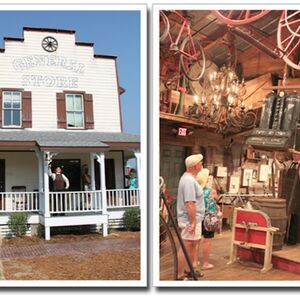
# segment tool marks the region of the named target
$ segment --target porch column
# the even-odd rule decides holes
[[[137,166],[137,173],[138,189],[140,186],[141,170],[141,155],[139,151],[140,150],[134,150],[134,154],[136,158]]]
[[[44,186],[43,191],[44,189],[44,217],[45,219],[50,217],[50,212],[49,193],[49,182],[48,167],[50,160],[50,153],[48,152],[44,152],[43,159],[43,170],[44,182]],[[46,240],[50,240],[50,228],[49,226],[45,226],[45,238]]]
[[[38,197],[39,201],[39,212],[43,212],[44,211],[44,207],[42,205],[42,201],[43,199],[42,194],[44,185],[43,184],[43,156],[42,152],[38,149],[35,149],[35,153],[37,157],[38,161],[38,189],[39,193]]]
[[[102,210],[103,214],[107,214],[107,202],[106,187],[105,168],[105,156],[103,152],[99,154],[96,154],[97,160],[99,162],[100,166],[100,186],[102,197]],[[107,236],[108,232],[108,224],[104,223],[103,226],[103,236]]]
[[[91,190],[94,191],[96,190],[95,185],[95,170],[94,163],[95,153],[90,153],[90,168],[91,184]]]

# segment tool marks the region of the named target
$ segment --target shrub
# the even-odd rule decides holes
[[[141,230],[140,229],[140,209],[138,208],[129,208],[124,212],[123,219],[124,226],[126,230],[137,231]]]
[[[8,220],[7,224],[10,230],[12,230],[15,235],[18,236],[25,235],[25,234],[27,230],[28,226],[27,224],[28,216],[26,213],[22,212],[13,212],[15,213],[11,213],[9,217],[9,222]]]

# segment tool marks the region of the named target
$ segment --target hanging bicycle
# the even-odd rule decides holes
[[[177,71],[180,75],[181,69],[185,76],[189,80],[193,81],[197,81],[204,75],[205,67],[205,56],[204,51],[199,41],[194,39],[191,33],[191,30],[189,22],[179,11],[173,10],[168,11],[160,11],[160,26],[161,30],[160,35],[160,40],[161,46],[165,46],[172,55],[179,57],[180,64]],[[178,33],[171,32],[169,16],[173,16],[179,24],[179,29]],[[197,64],[200,66],[199,71],[195,74],[192,75],[189,73],[190,67],[195,64]]]

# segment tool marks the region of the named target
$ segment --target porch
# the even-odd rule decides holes
[[[121,220],[125,209],[132,207],[138,207],[140,202],[140,193],[139,180],[141,163],[139,149],[139,137],[121,133],[108,133],[76,131],[77,132],[18,130],[14,131],[0,130],[0,227],[6,225],[10,214],[17,211],[29,213],[28,224],[42,224],[45,228],[45,238],[50,240],[50,228],[60,226],[89,225],[94,224],[98,227],[102,227],[102,235],[107,235],[109,221],[113,219]],[[55,191],[53,178],[48,174],[55,172],[55,167],[60,167],[70,183],[69,188],[62,192]],[[135,171],[137,182],[136,189],[127,189],[126,166],[131,159],[135,160]],[[87,190],[82,179],[85,169],[90,177],[90,183]]]
[[[121,219],[126,209],[133,207],[139,207],[140,201],[139,189],[115,189],[104,192],[99,190],[93,191],[48,192],[48,197],[42,192],[10,192],[0,193],[0,226],[7,224],[9,218],[9,214],[15,212],[25,212],[29,214],[28,224],[32,225],[37,224],[42,224],[45,228],[45,239],[50,240],[50,227],[84,225],[91,225],[102,226],[102,232],[104,236],[107,234],[109,220]],[[47,204],[44,200],[48,199]]]

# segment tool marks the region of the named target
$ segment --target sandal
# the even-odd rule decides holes
[[[188,281],[189,280],[187,276],[186,275],[182,275],[184,276],[178,277],[177,276],[176,281]]]
[[[203,265],[202,268],[202,270],[208,270],[214,268],[214,265],[210,264],[206,264],[208,265]]]
[[[203,273],[198,271],[194,271],[194,273],[195,277],[199,278],[204,276],[204,274]],[[186,276],[190,278],[193,278],[194,277],[192,273],[193,272],[189,272],[185,271]]]

